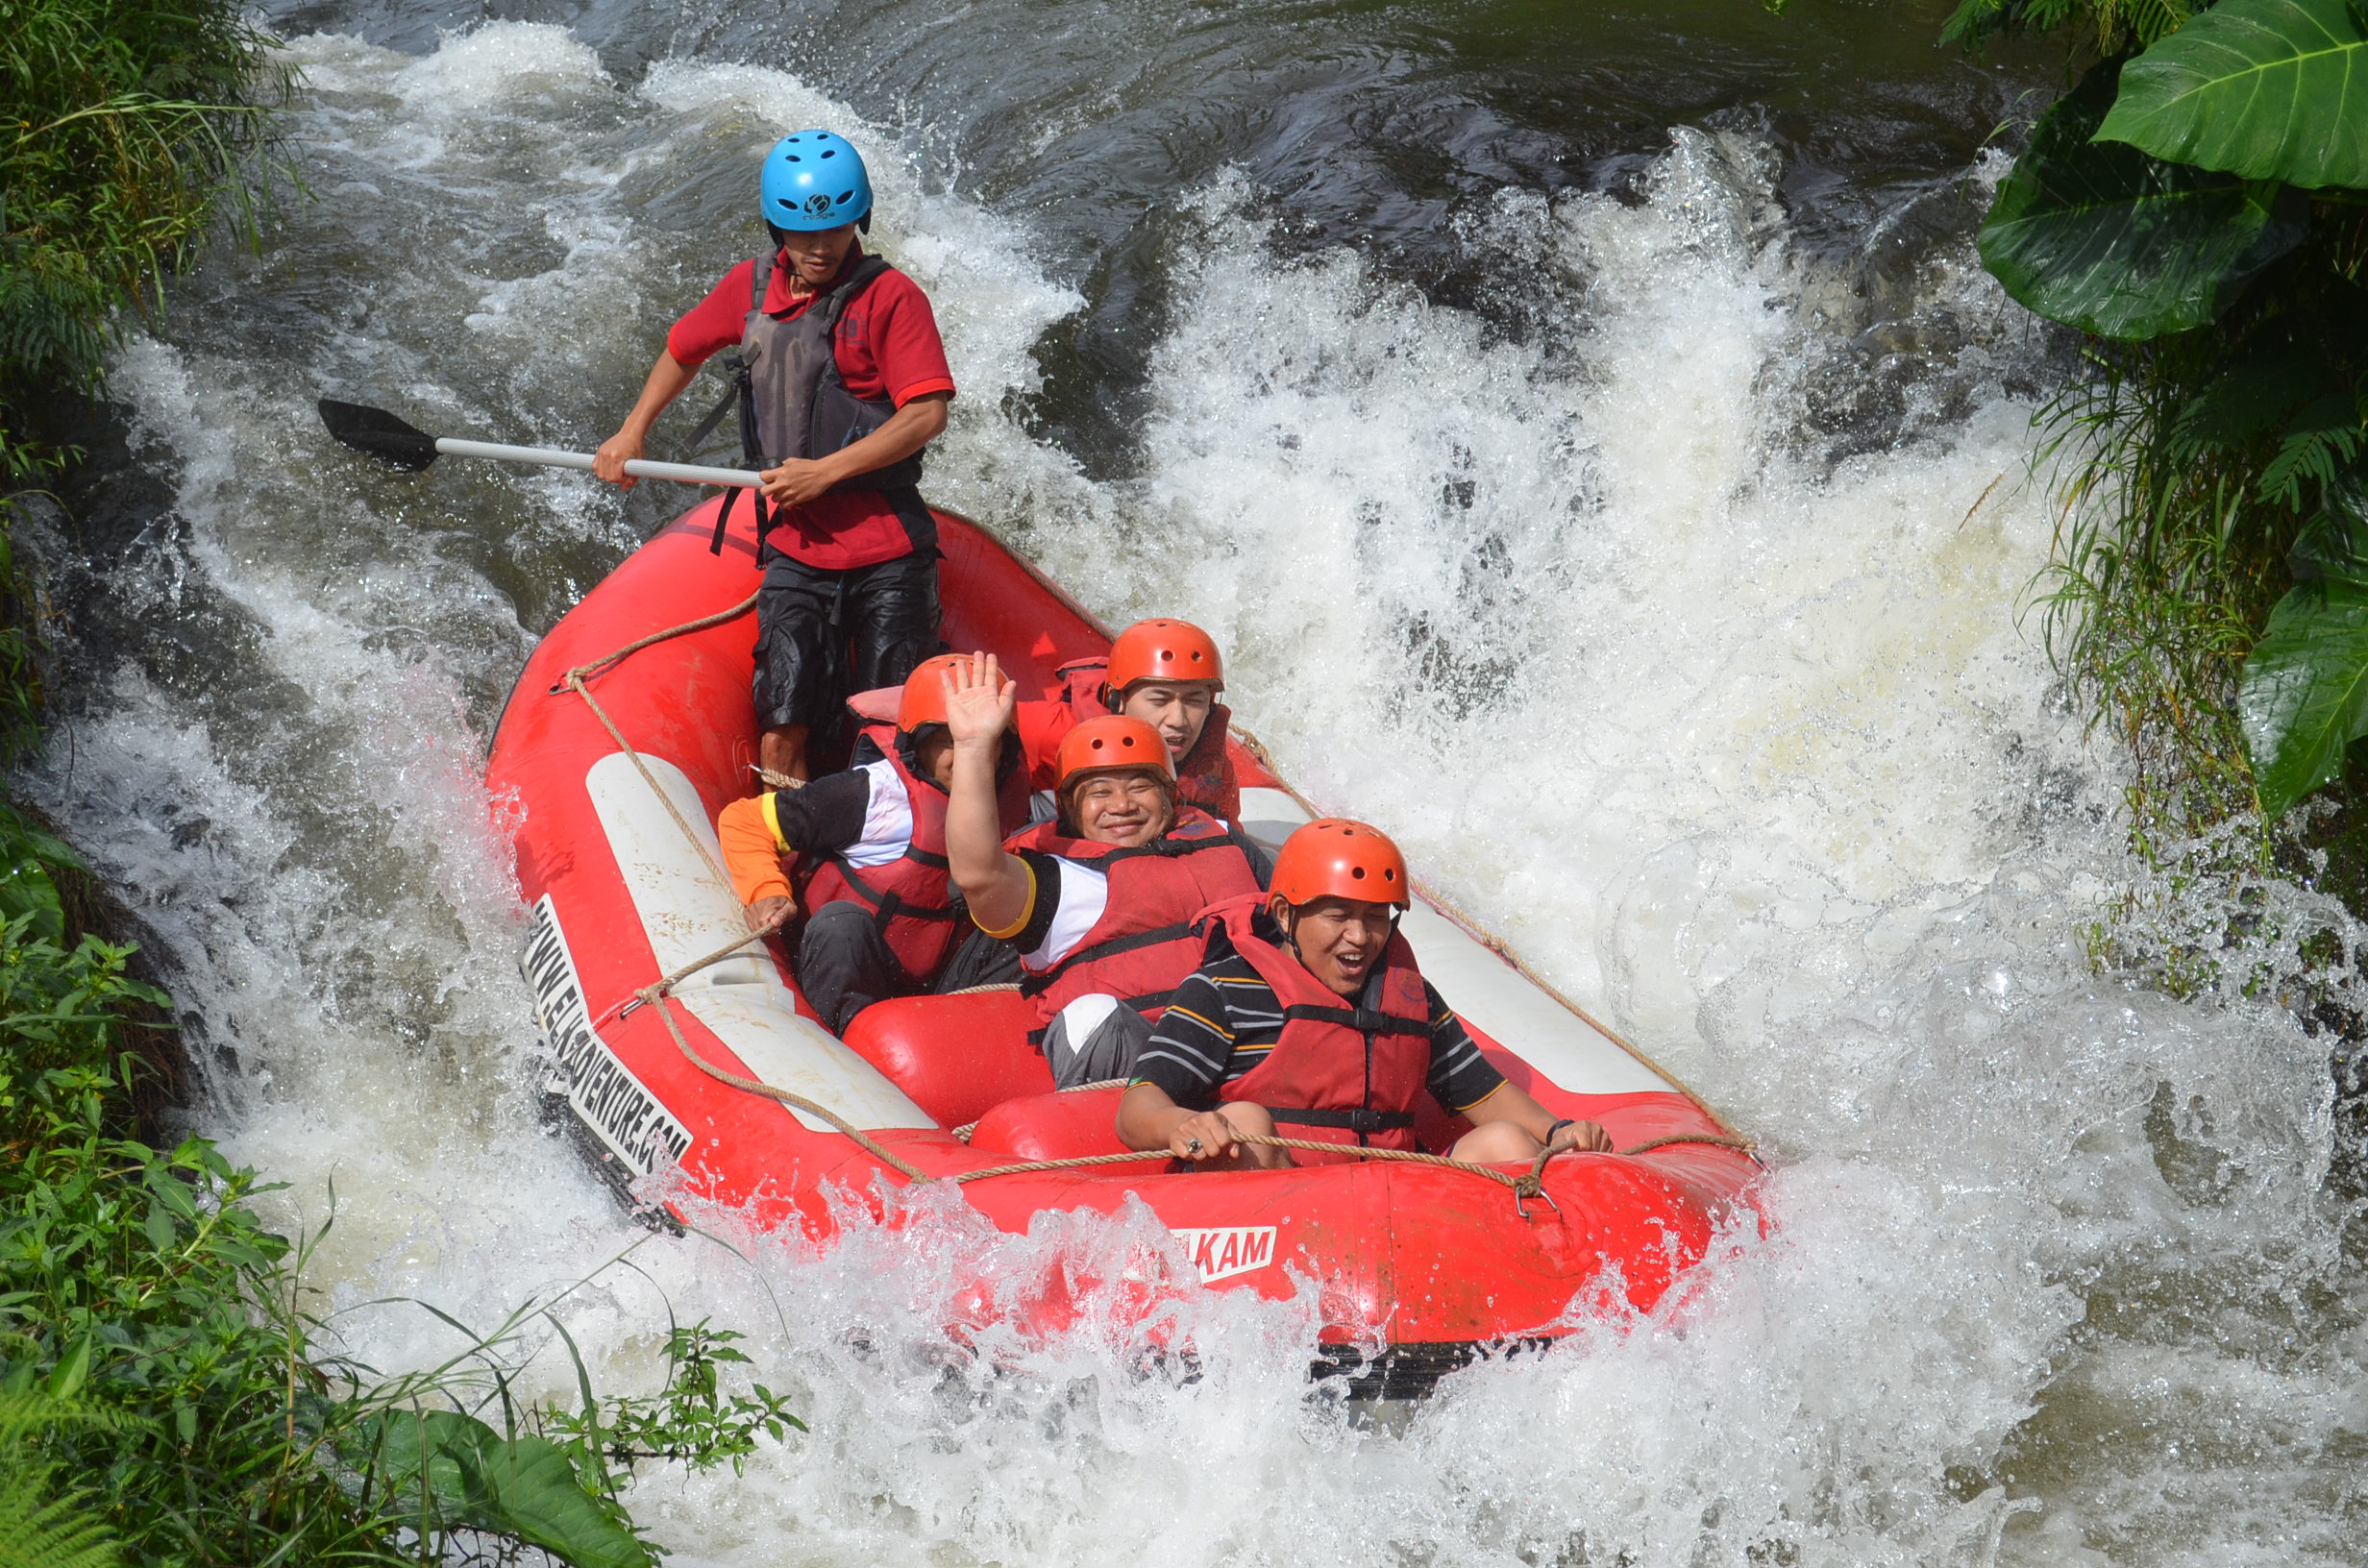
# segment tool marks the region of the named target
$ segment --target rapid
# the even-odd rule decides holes
[[[647,1392],[669,1317],[728,1325],[812,1429],[732,1474],[649,1476],[630,1498],[677,1563],[2181,1564],[2368,1560],[2368,1276],[2341,1154],[2331,1046],[2271,1002],[2300,965],[2264,946],[2262,993],[2181,1001],[2090,966],[2091,930],[2134,886],[2205,930],[2236,908],[2213,884],[2156,885],[2123,849],[2118,762],[2048,669],[2033,597],[2057,518],[2027,467],[2033,413],[2062,355],[1980,272],[1969,237],[1999,166],[1980,138],[2058,78],[2038,55],[1968,62],[1929,46],[1943,9],[1802,0],[1780,21],[1745,0],[1591,8],[876,0],[777,12],[729,0],[501,11],[323,0],[270,12],[305,78],[287,149],[307,187],[269,209],[260,254],[217,253],[116,355],[91,478],[39,547],[71,641],[53,749],[27,784],[131,908],[178,999],[199,1079],[189,1122],[277,1180],[276,1221],[329,1231],[307,1276],[347,1351],[383,1369],[430,1364],[458,1342],[417,1300],[481,1328],[550,1296],[604,1387]],[[1387,826],[1431,883],[1767,1144],[1766,1235],[1737,1233],[1658,1315],[1600,1313],[1550,1355],[1474,1366],[1392,1422],[1308,1392],[1309,1311],[1228,1297],[1190,1308],[1196,1378],[1089,1324],[1056,1342],[950,1341],[941,1324],[968,1278],[1027,1279],[1158,1238],[1147,1215],[996,1236],[950,1204],[817,1258],[708,1214],[706,1236],[642,1232],[537,1115],[538,1047],[515,965],[525,929],[481,755],[533,639],[692,493],[443,461],[423,477],[375,472],[330,443],[310,410],[321,394],[385,405],[438,432],[589,449],[616,427],[672,319],[752,244],[754,159],[777,134],[815,122],[858,138],[882,191],[876,244],[932,292],[961,390],[926,492],[988,523],[1109,622],[1173,612],[1206,624],[1229,651],[1236,712],[1316,802]],[[660,423],[651,455],[679,458],[713,377]],[[2248,895],[2350,931],[2300,887]],[[552,1346],[527,1381],[567,1398],[574,1373]]]

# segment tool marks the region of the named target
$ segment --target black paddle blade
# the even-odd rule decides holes
[[[425,470],[437,455],[433,437],[414,428],[386,410],[322,398],[317,406],[326,427],[336,441],[405,470]]]

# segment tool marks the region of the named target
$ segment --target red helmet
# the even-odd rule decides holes
[[[923,660],[903,683],[897,715],[897,727],[907,734],[925,724],[947,723],[948,715],[942,678],[945,672],[958,666],[965,656],[947,652]]]
[[[1172,785],[1175,775],[1165,740],[1147,722],[1118,714],[1089,718],[1079,723],[1061,739],[1057,756],[1058,788],[1064,792],[1078,776],[1092,772],[1116,769],[1139,769],[1154,771]]]
[[[1344,819],[1321,819],[1295,829],[1275,857],[1270,890],[1295,906],[1324,895],[1409,908],[1412,888],[1402,854],[1389,837],[1366,823]]]
[[[1139,622],[1122,631],[1112,644],[1106,667],[1106,682],[1111,691],[1122,694],[1130,686],[1144,680],[1206,681],[1221,689],[1223,678],[1221,656],[1215,643],[1203,629],[1181,620],[1161,618]]]

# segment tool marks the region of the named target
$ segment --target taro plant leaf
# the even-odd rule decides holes
[[[2273,610],[2262,637],[2252,649],[2241,672],[2237,707],[2263,816],[2274,821],[2313,790],[2340,775],[2347,747],[2368,731],[2368,488],[2356,472],[2329,491],[2325,509],[2306,529],[2290,559],[2298,583]]]
[[[393,1517],[403,1518],[424,1493],[436,1527],[462,1527],[511,1536],[543,1548],[577,1568],[654,1568],[653,1549],[626,1527],[617,1508],[587,1492],[561,1448],[532,1434],[507,1439],[476,1418],[450,1409],[425,1412],[397,1409],[364,1418],[347,1451],[348,1461],[369,1470],[383,1506]]]
[[[2161,159],[2306,187],[2368,187],[2368,17],[2358,0],[2222,0],[2125,64],[2118,98],[2095,135],[2100,141],[2128,143]]]
[[[2002,184],[1977,241],[1982,259],[2010,294],[2036,313],[2110,338],[2138,339],[2199,327],[2212,320],[2258,272],[2301,242],[2306,221],[2278,184],[2163,161],[2127,144],[2091,140],[2114,96],[2117,64],[2109,61],[2091,69],[2076,88],[2042,116],[2028,149]]]

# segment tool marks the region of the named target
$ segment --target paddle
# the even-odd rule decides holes
[[[594,468],[593,455],[555,449],[531,448],[432,436],[386,410],[322,398],[317,406],[330,434],[342,444],[407,471],[425,470],[440,453],[585,471]],[[634,459],[625,465],[625,473],[634,477],[754,489],[761,486],[760,475],[751,471]]]

